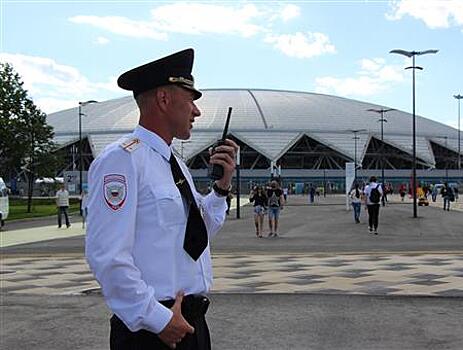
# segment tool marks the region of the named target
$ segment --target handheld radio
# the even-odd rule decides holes
[[[228,109],[228,113],[225,125],[222,136],[222,138],[215,143],[213,144],[212,148],[211,155],[214,154],[217,147],[225,144],[226,137],[228,133],[228,129],[231,116],[232,108],[233,107],[229,107]],[[223,166],[216,164],[210,164],[208,168],[208,176],[213,180],[218,180],[222,178],[224,174],[224,171]]]

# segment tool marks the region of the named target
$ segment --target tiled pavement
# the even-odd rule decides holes
[[[214,254],[213,259],[215,281],[212,293],[301,293],[334,294],[397,295],[451,296],[463,296],[463,252],[440,254],[436,253],[382,254],[245,254]],[[81,255],[69,254],[48,256],[2,256],[0,268],[1,293],[20,293],[53,295],[74,294],[99,288]]]

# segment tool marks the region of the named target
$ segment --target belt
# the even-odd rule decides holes
[[[188,320],[193,320],[204,316],[209,308],[210,300],[206,296],[202,295],[196,295],[192,294],[183,297],[182,306],[182,315]],[[174,299],[160,301],[158,302],[168,308],[170,308],[174,305],[175,301]]]

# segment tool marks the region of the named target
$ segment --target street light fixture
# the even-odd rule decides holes
[[[454,95],[454,98],[458,100],[458,165],[459,177],[461,174],[460,175],[461,169],[461,148],[460,144],[461,142],[460,135],[461,131],[460,126],[460,100],[463,99],[463,95],[459,94],[458,95]]]
[[[392,108],[385,109],[383,108],[381,109],[368,109],[367,111],[375,112],[376,113],[381,114],[381,118],[377,121],[382,123],[381,124],[381,140],[382,144],[381,153],[381,163],[382,181],[383,191],[385,187],[384,162],[384,129],[383,125],[386,121],[387,124],[387,119],[385,119],[385,113],[391,111],[396,110]],[[384,207],[385,203],[385,200],[384,195],[382,201]]]
[[[413,207],[413,217],[417,219],[417,207],[416,184],[416,125],[415,102],[415,69],[423,70],[423,68],[415,65],[415,56],[423,55],[428,54],[436,54],[439,50],[433,49],[422,51],[408,51],[400,49],[395,49],[390,51],[390,53],[399,54],[408,57],[412,57],[412,66],[404,68],[407,69],[413,69],[412,80],[413,109],[412,132],[413,149],[412,172],[412,185]]]
[[[89,101],[82,102],[78,102],[79,106],[78,110],[79,114],[79,194],[82,194],[82,185],[83,179],[82,181],[83,162],[82,141],[82,116],[86,116],[85,115],[82,111],[82,107],[86,106],[86,105],[94,103],[98,103],[98,101],[92,100],[87,100]]]

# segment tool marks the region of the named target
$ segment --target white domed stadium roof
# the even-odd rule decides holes
[[[305,135],[353,159],[354,155],[352,130],[366,129],[358,134],[358,151],[365,150],[371,137],[380,138],[380,115],[367,109],[392,108],[334,96],[303,92],[253,89],[205,89],[197,104],[202,113],[201,117],[196,119],[191,139],[181,145],[181,141],[175,140],[174,145],[184,147],[184,156],[188,159],[204,150],[220,137],[224,125],[228,107],[234,107],[229,129],[231,134],[250,146],[270,160],[277,160],[298,140]],[[87,134],[95,157],[105,146],[132,131],[137,124],[139,115],[137,107],[132,96],[82,106],[82,131],[84,138]],[[417,156],[431,166],[435,163],[430,141],[457,152],[457,130],[443,124],[417,116]],[[411,154],[412,149],[411,129],[412,115],[403,111],[393,110],[386,113],[387,123],[384,124],[384,142]],[[47,122],[54,127],[56,142],[64,146],[78,140],[79,115],[77,107],[48,115]]]

